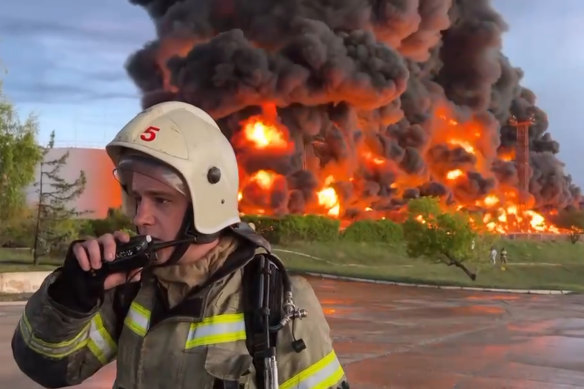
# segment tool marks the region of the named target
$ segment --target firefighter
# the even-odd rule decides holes
[[[157,241],[183,242],[157,251],[155,264],[131,272],[110,274],[104,279],[95,276],[104,261],[112,261],[118,244],[130,241],[128,234],[118,231],[95,238],[72,242],[63,266],[48,276],[40,288],[28,301],[12,340],[13,355],[20,369],[33,380],[46,387],[62,387],[81,383],[115,358],[118,373],[112,387],[121,389],[178,388],[263,388],[261,374],[250,352],[249,324],[244,305],[246,298],[244,291],[254,287],[246,284],[244,265],[259,252],[269,253],[269,243],[240,220],[238,210],[238,168],[233,148],[210,116],[198,108],[182,102],[165,102],[150,107],[131,120],[105,148],[116,168],[115,174],[122,187],[123,207],[133,221],[139,235],[150,235]],[[277,376],[280,388],[349,388],[344,373],[334,351],[327,323],[318,300],[308,282],[300,277],[290,277],[295,303],[308,311],[308,316],[282,328],[276,335]]]
[[[500,261],[502,265],[506,265],[508,257],[507,259],[508,254],[506,249],[504,248],[502,248],[500,254]]]

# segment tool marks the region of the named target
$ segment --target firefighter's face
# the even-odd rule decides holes
[[[155,238],[165,241],[176,239],[178,233],[188,206],[188,199],[182,194],[172,187],[160,181],[134,171],[133,174],[130,193],[136,203],[136,213],[134,218],[134,222],[140,234],[148,234]],[[168,260],[173,250],[172,246],[158,251],[158,260],[162,263]]]

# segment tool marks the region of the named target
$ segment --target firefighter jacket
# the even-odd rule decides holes
[[[112,388],[122,389],[187,388],[207,389],[222,388],[256,388],[254,364],[247,348],[242,292],[243,268],[232,265],[242,262],[240,258],[253,258],[256,248],[243,244],[236,249],[208,285],[195,290],[179,304],[172,308],[165,307],[155,275],[145,270],[135,292],[124,302],[127,285],[108,290],[94,309],[86,313],[73,311],[52,299],[48,292],[49,287],[59,275],[60,269],[49,275],[40,288],[28,301],[12,340],[13,355],[20,369],[33,380],[46,387],[61,387],[79,384],[115,358],[117,362],[117,376]],[[317,298],[309,283],[302,277],[291,276],[295,303],[308,311],[308,317],[295,321],[278,332],[277,351],[279,389],[304,388],[349,388],[343,370],[333,349],[328,326]],[[303,338],[306,348],[299,352],[293,350],[292,341]]]

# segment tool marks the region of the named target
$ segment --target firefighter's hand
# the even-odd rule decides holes
[[[109,233],[96,238],[77,243],[72,248],[74,255],[81,269],[87,272],[91,270],[99,270],[102,266],[102,261],[106,261],[110,262],[114,260],[116,249],[116,240],[122,243],[127,243],[130,239],[129,234],[123,231],[115,231],[113,234]],[[129,274],[123,273],[116,273],[108,275],[105,279],[103,287],[105,291],[127,282],[140,281],[141,269],[137,269]],[[103,246],[103,251],[99,248]]]
[[[112,234],[105,234],[97,238],[73,242],[70,246],[59,275],[49,287],[48,294],[57,303],[76,312],[87,313],[95,309],[104,298],[105,291],[127,282],[140,280],[141,269],[136,270],[130,274],[120,273],[96,276],[92,271],[100,269],[102,265],[102,251],[104,261],[112,261],[115,255],[117,241],[124,243],[129,241],[129,235],[121,231],[117,231]]]

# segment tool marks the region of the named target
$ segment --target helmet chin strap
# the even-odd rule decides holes
[[[178,234],[175,240],[167,242],[169,244],[174,246],[174,249],[169,259],[164,263],[158,266],[168,266],[176,264],[183,256],[189,248],[191,244],[199,244],[210,243],[219,237],[220,232],[212,234],[203,234],[195,230],[193,223],[193,214],[192,205],[190,205],[186,211]]]

